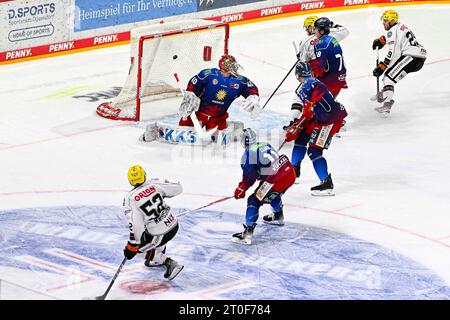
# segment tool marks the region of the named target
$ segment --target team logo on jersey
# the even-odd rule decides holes
[[[227,94],[228,93],[224,90],[219,90],[216,94],[216,99],[219,100],[224,100]]]
[[[213,79],[212,82],[213,85],[217,85],[218,84],[218,80],[217,79]]]
[[[233,89],[239,89],[239,84],[235,83],[233,83],[229,86]]]
[[[387,34],[387,36],[388,38],[392,36],[392,32],[390,30]]]

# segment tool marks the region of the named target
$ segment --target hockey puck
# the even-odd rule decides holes
[[[173,57],[174,60],[178,58],[177,54],[176,56],[175,54]]]

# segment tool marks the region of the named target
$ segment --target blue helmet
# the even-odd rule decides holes
[[[300,77],[307,77],[311,76],[312,68],[310,64],[306,62],[303,62],[299,61],[296,66],[295,70],[295,74],[297,78]]]
[[[329,18],[324,17],[320,17],[322,18],[317,19],[314,24],[314,27],[322,34],[329,34],[332,23]],[[323,29],[323,33],[322,32]]]

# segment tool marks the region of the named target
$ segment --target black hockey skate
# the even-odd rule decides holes
[[[333,196],[335,195],[333,191],[334,186],[332,181],[331,174],[329,174],[320,184],[316,186],[311,188],[311,194],[314,196]]]
[[[282,210],[278,212],[272,212],[271,214],[267,215],[266,214],[263,218],[264,223],[275,225],[283,226],[284,224],[284,219],[283,210]]]
[[[295,184],[299,184],[299,178],[301,174],[301,162],[300,162],[292,167],[294,167],[294,170],[296,175],[296,179]]]
[[[174,279],[183,269],[185,267],[174,260],[168,257],[165,261],[164,264],[166,266],[166,270],[164,274],[164,278],[170,280]]]
[[[249,245],[253,244],[252,243],[253,234],[255,226],[249,227],[244,224],[244,231],[242,232],[233,234],[231,241],[235,243],[239,243]]]

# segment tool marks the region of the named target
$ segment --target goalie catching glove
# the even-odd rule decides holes
[[[258,95],[249,95],[245,100],[242,105],[243,109],[248,112],[251,113],[251,117],[253,118],[257,117],[262,110],[259,101],[260,103],[260,99]]]
[[[195,93],[191,91],[185,91],[184,97],[182,102],[180,106],[179,113],[178,111],[179,116],[185,119],[189,116],[195,111],[199,110],[201,100],[197,97]]]

